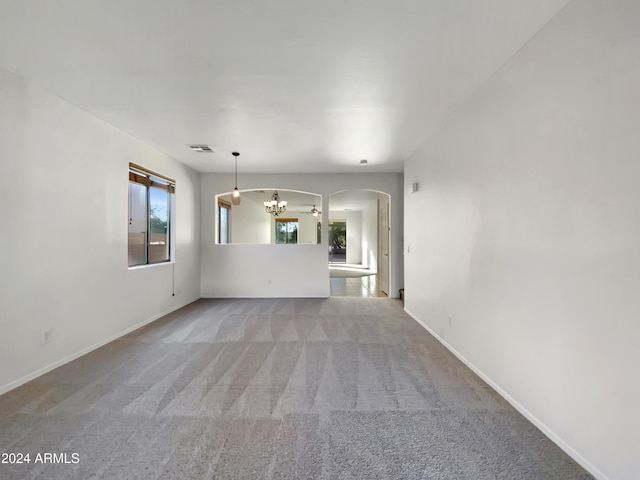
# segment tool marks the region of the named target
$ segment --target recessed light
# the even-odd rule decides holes
[[[368,165],[368,161],[366,159],[362,159],[361,161],[360,159],[360,165],[362,166],[366,166]]]
[[[214,151],[208,146],[210,145],[202,144],[191,144],[186,146],[190,147],[189,148],[196,152],[201,153],[214,153]]]

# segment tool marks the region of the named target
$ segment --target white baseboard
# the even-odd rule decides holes
[[[531,413],[486,375],[468,360],[415,315],[404,307],[404,311],[435,338],[469,368],[490,386],[519,412],[540,430],[574,460],[598,480],[609,480],[611,479],[599,470],[590,462],[576,451],[546,425]]]
[[[32,380],[53,370],[109,343],[150,323],[168,314],[194,302],[198,299],[183,303],[151,317],[109,337],[99,342],[41,368],[5,385],[0,388],[0,395],[10,391]]]

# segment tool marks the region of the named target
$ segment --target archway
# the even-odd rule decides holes
[[[386,192],[364,189],[354,189],[335,192],[329,196],[328,258],[330,274],[330,290],[332,296],[347,296],[372,297],[389,296],[389,274],[390,270],[389,243],[389,214],[390,195]]]

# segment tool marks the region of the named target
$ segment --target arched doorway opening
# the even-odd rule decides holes
[[[328,260],[329,261],[331,296],[383,297],[389,296],[389,286],[390,258],[389,253],[390,195],[384,192],[369,190],[354,189],[337,192],[329,196]]]

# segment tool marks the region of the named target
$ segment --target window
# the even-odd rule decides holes
[[[166,262],[170,261],[171,231],[171,206],[175,189],[175,181],[147,170],[131,163],[129,169],[129,216],[128,239],[128,260],[129,266],[133,266]]]
[[[329,263],[346,263],[347,243],[347,230],[346,219],[333,219],[329,221]]]
[[[276,244],[297,244],[298,224],[298,218],[275,218],[276,234]]]
[[[230,243],[230,218],[231,204],[223,200],[218,200],[218,244],[226,244]]]

